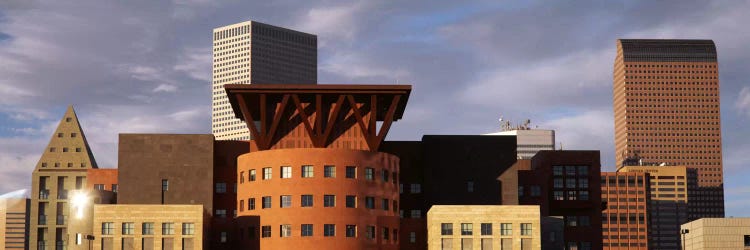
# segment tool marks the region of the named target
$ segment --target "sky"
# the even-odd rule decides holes
[[[249,19],[318,35],[318,82],[336,84],[410,84],[414,87],[403,119],[394,123],[386,140],[419,140],[424,134],[483,134],[500,130],[499,117],[519,123],[529,118],[536,127],[556,130],[557,141],[566,149],[601,150],[603,171],[614,171],[614,129],[612,105],[612,76],[617,38],[713,39],[717,46],[719,60],[723,146],[727,216],[750,216],[750,183],[745,182],[750,172],[745,166],[750,160],[750,131],[746,125],[750,120],[750,49],[750,33],[745,25],[750,22],[750,1],[445,1],[425,0],[403,1],[303,1],[177,0],[167,1],[133,0],[129,1],[99,0],[61,1],[47,0],[1,0],[0,5],[0,194],[30,187],[30,175],[68,104],[74,105],[99,166],[116,168],[118,133],[211,133],[211,29]]]

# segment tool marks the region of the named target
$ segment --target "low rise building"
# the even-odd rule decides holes
[[[601,177],[602,201],[606,202],[607,206],[602,212],[603,249],[616,250],[628,250],[635,249],[644,250],[648,249],[648,211],[650,199],[649,184],[649,177],[648,173],[642,172],[602,172]]]
[[[503,249],[524,250],[541,249],[541,235],[540,210],[539,206],[529,206],[475,205],[434,205],[427,213],[428,250],[478,249],[486,250],[491,249]]]
[[[684,244],[682,249],[687,250],[701,250],[705,249],[718,250],[725,250],[750,249],[750,218],[702,218],[681,225],[680,233]]]
[[[23,198],[11,197],[7,198],[0,196],[0,249],[28,249],[28,229],[29,199]]]

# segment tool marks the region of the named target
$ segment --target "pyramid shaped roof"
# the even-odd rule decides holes
[[[98,168],[93,155],[72,105],[67,108],[66,113],[60,121],[56,129],[36,166],[35,170],[46,169],[85,169]]]

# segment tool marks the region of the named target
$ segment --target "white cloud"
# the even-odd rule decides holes
[[[177,63],[173,68],[174,70],[183,72],[194,79],[209,82],[211,81],[212,73],[211,71],[212,67],[212,47],[205,47],[201,48],[186,48],[178,58]]]
[[[740,91],[738,95],[737,99],[735,103],[735,106],[740,112],[741,113],[745,114],[750,115],[750,87],[744,86]]]
[[[614,135],[614,123],[613,114],[608,110],[588,110],[550,120],[543,121],[539,124],[542,129],[555,129],[556,143],[556,148],[562,144],[563,149],[576,150],[600,150],[601,154],[603,170],[613,170],[614,162],[609,162],[609,158],[614,158],[614,149],[613,145]]]
[[[297,29],[304,32],[315,34],[318,36],[318,47],[326,47],[330,41],[334,41],[333,43],[353,40],[358,31],[358,24],[357,19],[366,9],[368,1],[354,1],[356,2],[338,5],[330,5],[314,7],[308,10],[293,26]]]
[[[368,57],[357,52],[347,51],[339,51],[331,56],[320,66],[320,70],[328,72],[337,75],[346,77],[352,79],[356,78],[377,77],[382,77],[388,79],[393,79],[394,82],[399,79],[407,78],[410,74],[409,71],[401,68],[397,68],[389,67],[385,65],[381,65],[375,62]]]

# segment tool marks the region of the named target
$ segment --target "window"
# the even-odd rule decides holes
[[[588,188],[589,184],[588,186],[588,179],[584,178],[579,178],[578,181],[579,188]]]
[[[366,229],[366,235],[367,239],[375,239],[375,227],[373,226],[367,226]]]
[[[481,223],[480,227],[481,231],[481,235],[492,235],[492,224],[490,223]]]
[[[62,138],[63,137],[63,133],[58,133],[57,136],[58,138]]]
[[[356,196],[347,195],[346,198],[346,207],[351,208],[356,208]]]
[[[534,185],[530,186],[530,195],[533,197],[537,197],[541,196],[541,187],[537,185]]]
[[[241,173],[240,171],[239,182],[240,184],[244,183],[245,176],[245,172],[243,170]]]
[[[334,178],[336,177],[335,166],[330,166],[330,165],[328,166],[324,166],[324,178]]]
[[[132,222],[124,222],[126,223],[122,223],[122,234],[125,235],[130,235],[134,234],[134,223]]]
[[[399,194],[403,194],[403,189],[404,191],[403,184],[404,183],[400,183],[399,186]],[[45,163],[44,165],[46,165]]]
[[[474,182],[472,181],[468,181],[467,184],[467,192],[474,192]]]
[[[82,149],[79,147],[78,146],[75,150],[75,152],[82,152]]]
[[[273,178],[272,177],[272,168],[263,168],[262,170],[263,178],[261,179],[265,180]]]
[[[301,236],[305,237],[306,236],[313,236],[313,225],[311,224],[302,224],[301,227]]]
[[[94,189],[97,190],[105,190],[104,184],[94,184]]]
[[[421,218],[421,210],[411,210],[410,213],[410,218]]]
[[[532,224],[530,223],[521,223],[521,235],[525,236],[529,236],[532,235]]]
[[[524,187],[522,186],[518,186],[518,196],[521,197],[524,195]]]
[[[168,191],[169,187],[169,183],[168,179],[162,179],[162,191]]]
[[[453,235],[453,224],[451,223],[441,223],[441,235]]]
[[[578,193],[579,195],[578,199],[581,200],[589,200],[589,192],[587,191],[580,191]]]
[[[227,242],[227,232],[222,231],[221,233],[220,231],[220,242],[224,243]]]
[[[389,178],[389,171],[384,169],[381,172],[382,181],[384,182],[388,182]]]
[[[588,216],[581,216],[577,219],[579,219],[579,226],[590,226],[590,217]]]
[[[563,191],[553,191],[553,199],[556,200],[564,200],[564,195]]]
[[[578,166],[578,175],[582,175],[584,176],[588,175],[588,166]]]
[[[355,225],[346,225],[346,237],[356,237],[357,235],[357,226]]]
[[[174,224],[172,223],[162,223],[162,234],[165,235],[173,235],[174,233]]]
[[[574,227],[578,226],[577,216],[566,216],[566,223],[568,227]]]
[[[216,193],[220,194],[225,193],[226,193],[226,183],[216,183],[215,185]]]
[[[75,138],[76,136],[77,138],[77,133],[71,133],[71,137]]]
[[[346,169],[346,178],[355,179],[356,177],[356,167],[352,166],[347,166]]]
[[[247,203],[248,205],[248,210],[255,210],[255,198],[249,198]]]
[[[239,206],[239,210],[240,212],[244,211],[244,200],[240,200]]]
[[[374,169],[372,168],[366,168],[365,171],[365,179],[368,180],[374,180]]]
[[[283,224],[281,225],[280,226],[280,237],[291,237],[291,231],[292,229],[290,224]]]
[[[195,230],[195,226],[194,223],[182,223],[182,235],[194,235]]]
[[[416,233],[414,232],[410,232],[409,235],[409,242],[411,243],[415,243],[416,241]]]
[[[381,206],[382,204],[382,208],[384,211],[388,211],[389,209],[389,200],[387,199],[382,199]]]
[[[217,209],[216,212],[216,217],[222,218],[226,218],[226,210],[222,209]]]
[[[421,193],[421,185],[419,184],[411,184],[410,187],[410,192],[415,194],[420,193]]]
[[[374,197],[365,197],[366,208],[370,209],[374,209],[375,205],[375,201]]]
[[[271,237],[271,226],[266,225],[261,227],[261,236],[262,238],[266,238]]]
[[[473,224],[469,223],[461,223],[461,235],[473,235]]]
[[[558,176],[562,176],[563,174],[563,167],[561,166],[553,166],[553,175]]]
[[[506,236],[512,235],[512,224],[510,223],[501,223],[501,235]]]
[[[54,147],[50,147],[49,152],[55,152],[56,150],[56,148]]]
[[[577,200],[577,192],[575,191],[567,191],[568,199],[569,200]]]
[[[335,195],[324,195],[324,207],[335,207],[335,203],[336,199],[335,200]]]
[[[561,178],[555,178],[553,182],[554,182],[553,185],[554,188],[563,188],[563,179]]]
[[[289,166],[282,166],[281,169],[281,178],[291,178],[292,176],[292,168]]]
[[[154,233],[154,223],[152,222],[146,222],[142,223],[142,234],[145,235],[153,235]]]
[[[305,178],[312,178],[313,176],[313,166],[307,165],[303,166],[302,167],[302,177]]]
[[[328,237],[335,236],[335,224],[324,224],[324,236]]]
[[[280,196],[280,207],[283,208],[291,207],[292,202],[292,198],[291,195],[284,195]]]
[[[570,250],[578,250],[577,242],[568,242],[568,246],[567,249]]]
[[[571,176],[576,174],[576,167],[574,166],[566,166],[565,169],[566,175]]]
[[[383,227],[382,233],[381,233],[383,240],[389,240],[390,231],[388,227]]]
[[[112,222],[103,222],[102,225],[102,235],[113,235],[114,233],[114,223]]]
[[[313,205],[313,195],[302,195],[301,198],[301,206],[304,207],[312,207]]]
[[[71,122],[72,120],[72,118],[68,117],[67,116],[65,121],[67,122]]]
[[[266,196],[262,197],[262,209],[271,208],[272,201],[271,196]]]
[[[750,246],[750,235],[744,235],[744,246],[746,247]]]
[[[63,147],[63,152],[67,152],[70,150],[66,147]]]
[[[581,246],[580,250],[591,250],[591,243],[589,242],[581,242]]]
[[[566,188],[575,188],[576,186],[576,179],[572,178],[569,178],[565,180],[566,182]]]
[[[256,179],[256,171],[255,169],[251,169],[249,172],[249,181],[255,181]]]

